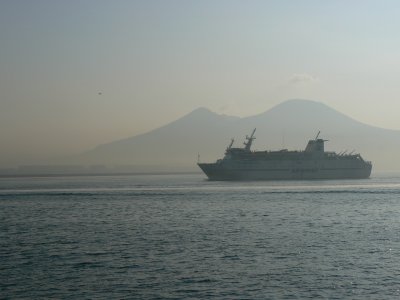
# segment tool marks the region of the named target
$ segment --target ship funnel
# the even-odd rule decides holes
[[[305,149],[305,152],[317,154],[323,154],[324,152],[324,143],[326,140],[318,138],[320,134],[320,130],[314,140],[309,140],[309,141]]]

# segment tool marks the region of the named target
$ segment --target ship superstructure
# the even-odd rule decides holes
[[[233,138],[225,152],[225,156],[214,163],[197,163],[210,180],[258,180],[311,179],[358,179],[367,178],[371,175],[372,163],[363,159],[360,154],[347,153],[326,152],[324,148],[324,144],[327,140],[319,138],[319,131],[314,140],[309,140],[306,147],[303,151],[290,151],[286,149],[275,151],[252,151],[251,147],[255,137],[254,135],[256,130],[255,128],[250,136],[246,136],[246,140],[243,148],[237,148],[233,147]]]

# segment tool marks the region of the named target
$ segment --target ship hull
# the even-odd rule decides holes
[[[217,163],[198,163],[199,168],[200,167],[210,180],[296,180],[332,179],[362,179],[369,178],[371,173],[371,165],[365,164],[359,164],[355,165],[349,164],[340,164],[332,165],[315,162],[311,162],[307,166],[289,163],[285,165],[280,162],[281,166],[265,165],[261,164],[245,166],[247,165],[241,165]]]

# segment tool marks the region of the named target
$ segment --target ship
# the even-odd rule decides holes
[[[255,139],[255,133],[256,129],[254,129],[251,135],[245,137],[244,147],[240,148],[233,147],[234,140],[232,139],[229,145],[226,149],[224,157],[213,163],[202,163],[198,161],[198,165],[207,176],[209,180],[227,181],[228,180],[294,180],[333,179],[365,179],[370,177],[372,166],[372,162],[364,160],[360,154],[341,152],[340,153],[325,151],[325,144],[326,140],[319,138],[320,131],[314,139],[308,141],[305,149],[301,151],[289,150],[285,149],[274,151],[251,151],[252,144]]]

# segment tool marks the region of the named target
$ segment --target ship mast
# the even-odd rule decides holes
[[[246,135],[246,138],[247,142],[244,142],[245,147],[243,148],[247,151],[250,151],[251,146],[254,139],[257,139],[254,136],[254,134],[256,130],[256,129],[255,127],[250,137]]]
[[[231,149],[234,142],[234,138],[232,138],[230,143],[226,150],[227,150]]]

